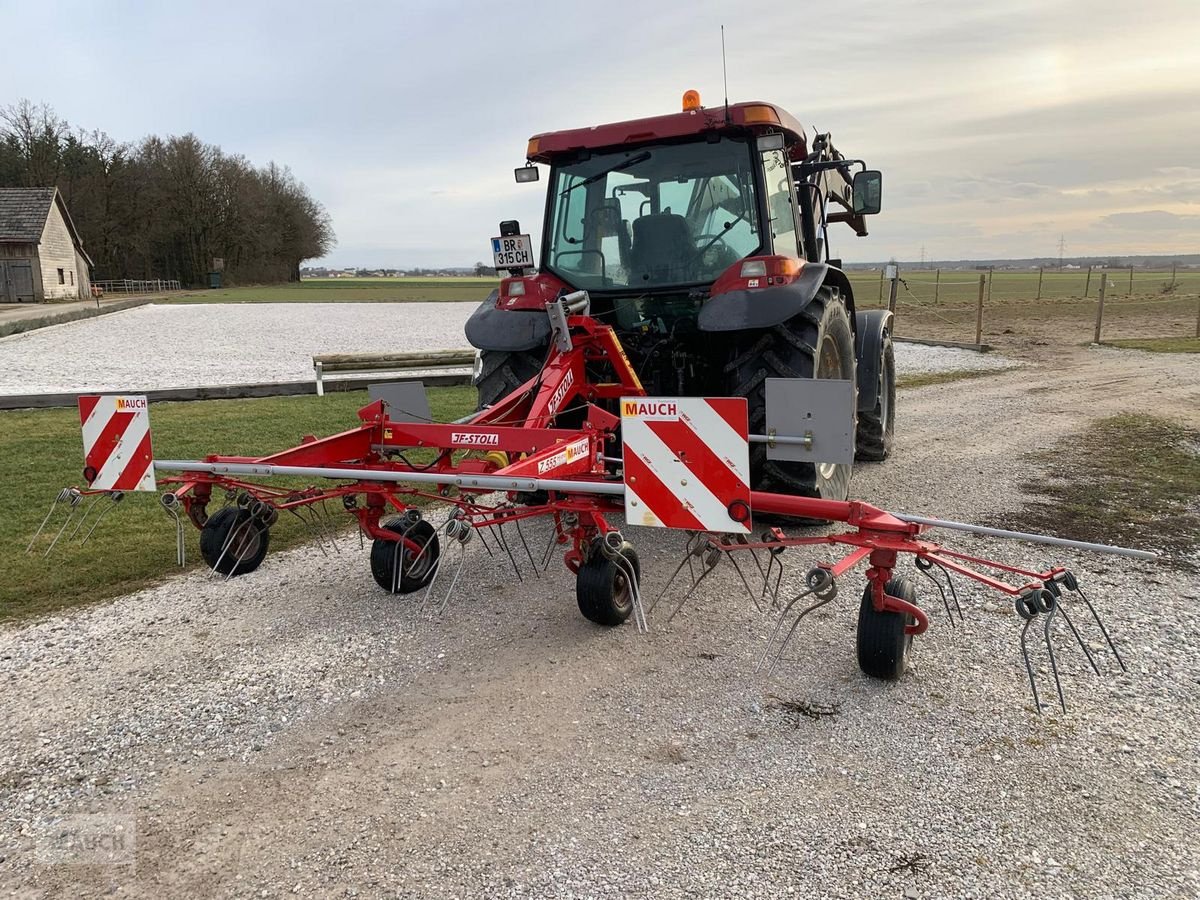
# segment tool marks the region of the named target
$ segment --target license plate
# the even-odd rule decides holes
[[[495,269],[509,269],[534,268],[532,245],[530,234],[496,237],[492,239],[492,245]]]

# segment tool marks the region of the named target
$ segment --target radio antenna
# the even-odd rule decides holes
[[[723,24],[720,26],[721,36],[722,65],[723,69],[724,95],[725,117],[726,124],[730,124],[728,93],[727,68],[726,61],[724,27]]]

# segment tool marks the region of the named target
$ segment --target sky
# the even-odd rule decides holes
[[[1062,237],[1068,255],[1200,253],[1200,3],[1195,0],[995,0],[842,0],[828,4],[717,0],[606,0],[602,3],[360,2],[88,2],[0,0],[3,30],[39,38],[6,41],[0,65],[0,106],[22,98],[48,103],[74,126],[104,130],[119,140],[189,132],[262,165],[272,160],[289,167],[331,214],[338,245],[319,265],[382,267],[470,265],[486,258],[499,220],[517,218],[537,239],[546,183],[515,185],[512,173],[533,133],[677,111],[684,89],[698,89],[707,107],[722,103],[721,24],[725,29],[729,99],[777,102],[811,130],[831,131],[836,147],[884,171],[883,212],[871,220],[869,237],[831,233],[832,251],[849,262],[1055,256]]]

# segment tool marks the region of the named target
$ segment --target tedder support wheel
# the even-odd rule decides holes
[[[724,368],[728,395],[747,397],[750,434],[766,434],[766,378],[826,378],[856,381],[855,343],[849,313],[837,288],[825,285],[802,311],[787,321],[766,330],[742,332],[735,335],[730,360]],[[847,499],[852,466],[847,464],[793,462],[767,459],[767,445],[762,443],[750,443],[750,470],[752,487],[756,490],[838,500]]]
[[[905,626],[915,622],[911,616],[896,612],[879,612],[874,607],[869,583],[861,601],[857,630],[857,655],[860,669],[869,676],[886,680],[898,680],[905,671],[913,635],[905,633]],[[916,605],[916,587],[910,578],[894,577],[885,584],[885,593]]]
[[[615,626],[622,624],[633,611],[633,592],[626,572],[616,561],[608,559],[598,548],[594,548],[588,559],[579,569],[576,582],[577,603],[584,617],[598,625]],[[641,577],[640,564],[637,553],[630,543],[624,541],[619,552],[631,565],[639,582]]]
[[[380,586],[391,593],[406,594],[414,592],[427,585],[435,573],[440,551],[438,537],[434,528],[428,521],[422,519],[415,522],[399,516],[382,523],[383,528],[407,539],[408,543],[383,539],[375,539],[372,544],[370,560],[372,576]]]
[[[229,505],[207,519],[200,533],[200,549],[202,557],[210,569],[228,576],[246,574],[257,569],[265,557],[269,544],[269,528],[246,509]]]
[[[875,406],[871,410],[860,413],[856,439],[856,459],[866,461],[882,461],[889,457],[893,449],[895,412],[896,386],[894,351],[891,334],[887,331],[884,335],[881,353],[879,393]]]
[[[478,394],[478,410],[493,405],[539,373],[547,354],[547,347],[540,347],[532,350],[509,352],[485,350],[481,352],[480,366],[474,381]]]

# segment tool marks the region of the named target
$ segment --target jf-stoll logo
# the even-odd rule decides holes
[[[473,446],[495,446],[499,444],[499,435],[494,433],[470,432],[453,432],[451,438],[451,443],[458,445]]]
[[[135,861],[136,837],[135,819],[132,815],[109,814],[79,814],[42,822],[38,830],[35,852],[38,862],[49,865],[133,865]]]

